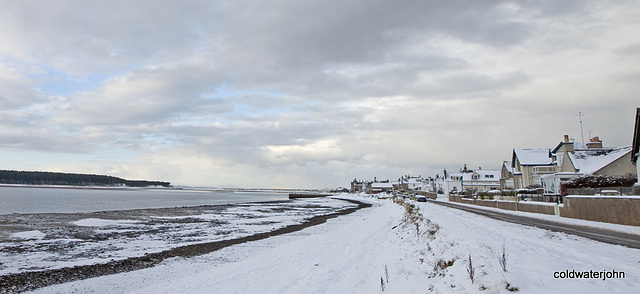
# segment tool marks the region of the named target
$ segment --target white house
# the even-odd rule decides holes
[[[376,181],[370,184],[370,193],[377,194],[375,193],[390,192],[393,190],[393,186],[391,182],[387,180],[388,181],[384,181],[378,182]]]
[[[459,173],[449,174],[445,173],[444,186],[444,191],[446,195],[457,192],[465,191],[480,192],[484,192],[492,190],[499,190],[501,186],[501,170],[484,170],[480,168],[477,170],[470,170],[465,166]]]

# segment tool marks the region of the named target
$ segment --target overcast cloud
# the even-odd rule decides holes
[[[631,145],[635,108],[640,106],[640,8],[635,1],[249,1],[0,1],[0,169],[33,170],[108,174],[131,179],[167,180],[177,185],[225,187],[280,187],[317,188],[345,186],[353,179],[395,179],[405,174],[431,176],[463,166],[499,169],[503,160],[510,160],[512,148],[555,147],[565,133],[581,142],[578,112],[584,113],[584,137],[599,136],[607,147]]]

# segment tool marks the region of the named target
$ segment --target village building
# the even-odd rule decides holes
[[[351,183],[350,193],[365,193],[368,189],[369,182],[363,181],[359,181],[356,179],[354,179]]]
[[[445,195],[454,194],[467,191],[471,193],[480,192],[487,192],[493,190],[499,190],[501,187],[501,170],[484,170],[480,167],[476,170],[471,170],[467,168],[466,163],[463,169],[459,173],[447,174],[445,169],[444,190]]]
[[[375,176],[373,181],[361,181],[354,179],[351,183],[351,189],[348,191],[351,193],[367,193],[372,194],[392,192],[394,189],[394,183],[388,180],[378,181]]]
[[[515,189],[514,174],[514,170],[512,166],[510,161],[504,161],[502,165],[500,179],[500,190],[511,190]]]
[[[384,180],[386,181],[380,181],[382,182],[375,181],[370,184],[370,192],[368,192],[374,194],[381,193],[388,193],[393,191],[393,184],[388,180]]]
[[[513,170],[513,180],[515,189],[522,189],[542,186],[541,175],[552,174],[556,171],[550,155],[550,149],[546,148],[534,148],[532,149],[513,149],[512,156],[511,166]]]

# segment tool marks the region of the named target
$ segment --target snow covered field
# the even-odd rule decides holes
[[[361,196],[339,195],[370,202],[375,205],[298,232],[233,246],[209,254],[191,258],[172,258],[155,267],[131,272],[95,278],[39,289],[33,293],[318,293],[509,293],[513,291],[520,293],[631,293],[640,288],[640,251],[620,246],[605,244],[574,236],[502,222],[430,203],[407,202],[406,207],[390,201]],[[604,278],[565,278],[585,271],[604,272]],[[407,221],[409,204],[413,204],[424,217],[413,222]],[[614,271],[618,273],[618,277],[605,277]]]

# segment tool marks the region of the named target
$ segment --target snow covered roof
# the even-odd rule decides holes
[[[576,168],[580,170],[580,172],[587,174],[592,174],[600,170],[615,161],[624,156],[631,151],[631,146],[618,148],[608,149],[581,150],[569,155]]]
[[[512,174],[514,173],[514,170],[511,162],[510,161],[506,161],[503,163],[503,167],[507,170],[506,171]]]
[[[533,148],[531,149],[513,149],[513,153],[512,166],[515,165],[516,160],[519,161],[520,165],[552,165],[552,158],[548,155],[550,155],[550,148]]]
[[[371,184],[371,188],[375,189],[376,188],[392,188],[393,186],[393,184],[389,182],[375,182]]]
[[[408,178],[404,178],[403,181],[405,183],[421,183],[425,180],[421,177],[410,177]]]

